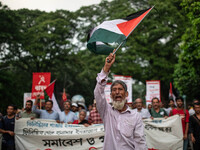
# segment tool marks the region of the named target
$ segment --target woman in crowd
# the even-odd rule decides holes
[[[89,122],[85,119],[86,117],[86,113],[87,115],[86,110],[82,109],[79,111],[79,119],[74,121],[73,124],[82,124],[86,127],[88,127],[90,125]]]

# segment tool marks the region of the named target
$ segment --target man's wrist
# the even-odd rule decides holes
[[[104,65],[103,70],[105,73],[109,73],[110,68],[108,68],[105,66]]]

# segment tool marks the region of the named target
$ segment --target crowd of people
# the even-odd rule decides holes
[[[17,107],[13,105],[9,105],[7,108],[7,115],[3,116],[2,114],[0,115],[1,119],[0,124],[0,132],[3,133],[2,149],[5,150],[9,149],[14,149],[15,145],[14,140],[14,129],[15,119],[26,118],[35,119],[35,118],[56,120],[57,123],[80,124],[84,125],[86,127],[93,124],[99,124],[103,123],[101,118],[96,107],[96,101],[88,107],[88,111],[82,107],[78,107],[77,103],[73,103],[69,100],[64,102],[64,111],[58,113],[52,110],[53,106],[53,101],[49,100],[45,102],[45,109],[38,109],[37,104],[39,99],[39,95],[36,99],[34,105],[31,100],[26,101],[26,103],[24,111],[18,112]],[[193,144],[194,150],[198,150],[200,146],[200,104],[199,100],[195,99],[192,105],[189,105],[189,111],[183,107],[183,102],[184,102],[182,97],[177,97],[175,102],[173,99],[169,99],[169,108],[164,108],[161,102],[158,98],[152,98],[152,103],[145,109],[142,98],[138,98],[128,107],[138,113],[139,113],[142,119],[146,119],[151,118],[151,119],[158,118],[167,118],[173,115],[179,114],[182,119],[182,124],[184,144],[184,150],[186,150],[188,146],[188,143],[190,140]]]
[[[126,104],[126,100],[128,93],[126,84],[122,81],[118,80],[113,82],[111,86],[111,91],[110,95],[113,101],[112,104],[107,103],[104,92],[110,68],[115,60],[115,55],[111,54],[106,58],[105,65],[97,77],[97,84],[94,91],[95,100],[93,104],[88,107],[88,110],[83,106],[78,107],[77,103],[73,103],[69,100],[66,100],[63,104],[65,110],[60,113],[53,110],[53,101],[49,100],[45,102],[45,109],[39,109],[37,106],[40,95],[37,96],[34,103],[30,100],[26,101],[25,109],[21,112],[17,112],[17,107],[13,105],[9,105],[7,108],[7,113],[5,116],[1,115],[0,120],[0,131],[3,135],[2,146],[3,150],[15,150],[14,134],[15,119],[26,118],[35,119],[35,118],[55,120],[57,123],[80,124],[87,127],[93,124],[104,124],[105,131],[104,148],[106,150],[119,150],[123,149],[127,150],[131,149],[140,150],[146,150],[147,148],[144,133],[144,127],[141,119],[167,118],[174,115],[180,115],[182,121],[183,137],[183,150],[187,150],[188,146],[188,141],[192,141],[190,145],[196,150],[199,150],[200,144],[200,104],[199,100],[194,100],[192,106],[189,111],[184,108],[184,102],[182,97],[178,97],[174,100],[170,99],[168,108],[164,108],[162,102],[156,97],[152,99],[151,103],[145,108],[143,104],[143,100],[141,98],[137,98],[131,105]]]
[[[12,104],[7,106],[7,113],[4,117],[0,112],[0,131],[3,135],[2,146],[2,150],[15,150],[14,133],[15,120],[17,120],[21,118],[40,119],[47,119],[54,120],[58,123],[78,124],[83,125],[86,127],[93,124],[101,124],[103,123],[97,110],[95,101],[94,100],[94,104],[88,106],[88,110],[83,106],[78,106],[78,104],[77,103],[73,103],[69,100],[67,100],[63,103],[64,109],[61,113],[59,113],[53,110],[53,101],[49,100],[45,102],[45,108],[43,109],[39,109],[38,104],[38,100],[40,99],[40,95],[39,94],[36,98],[34,103],[30,100],[26,101],[25,108],[20,111],[18,110],[16,106]]]
[[[194,100],[193,100],[192,104],[188,105],[188,109],[184,109],[184,101],[182,97],[177,97],[174,102],[173,98],[171,98],[169,100],[168,108],[164,108],[162,102],[156,97],[152,99],[152,103],[148,105],[147,109],[143,107],[143,103],[142,99],[139,98],[135,100],[133,105],[132,106],[134,110],[135,111],[139,113],[143,119],[152,118],[150,119],[159,118],[167,118],[176,114],[180,115],[182,123],[183,137],[183,141],[184,145],[183,146],[183,150],[187,150],[189,146],[192,148],[190,149],[199,150],[200,148],[200,101],[196,99]],[[189,141],[191,145],[188,145]]]

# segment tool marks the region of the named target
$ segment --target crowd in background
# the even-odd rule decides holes
[[[70,100],[66,100],[63,104],[64,110],[60,113],[52,110],[53,106],[53,101],[49,100],[45,102],[45,109],[39,109],[38,106],[39,94],[34,103],[30,100],[26,101],[25,108],[19,111],[15,105],[9,105],[7,108],[7,113],[4,117],[1,113],[0,116],[0,133],[3,133],[2,148],[4,150],[14,150],[15,148],[14,135],[14,131],[15,119],[26,118],[35,119],[35,118],[55,120],[58,123],[79,124],[83,125],[87,127],[93,124],[101,124],[103,123],[101,118],[96,107],[96,100],[92,105],[88,105],[88,110],[85,105],[80,105],[76,103],[72,103]],[[146,109],[141,98],[137,98],[132,104],[128,104],[130,108],[137,112],[141,115],[142,119],[146,119],[151,118],[151,119],[158,118],[163,118],[167,119],[169,117],[177,114],[181,116],[182,122],[184,149],[185,150],[189,147],[195,150],[199,150],[200,144],[200,104],[199,100],[195,99],[191,105],[188,105],[188,109],[184,109],[184,102],[182,97],[178,97],[174,101],[171,97],[169,100],[168,108],[164,108],[162,102],[157,98],[153,98],[151,104],[148,105]],[[190,142],[190,144],[187,143]]]

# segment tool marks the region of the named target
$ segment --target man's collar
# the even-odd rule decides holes
[[[131,110],[129,106],[127,105],[125,106],[127,106],[126,110],[125,110],[119,113],[124,113],[128,112],[131,113]],[[119,110],[115,109],[112,105],[112,109],[114,110],[118,110],[117,111]]]

